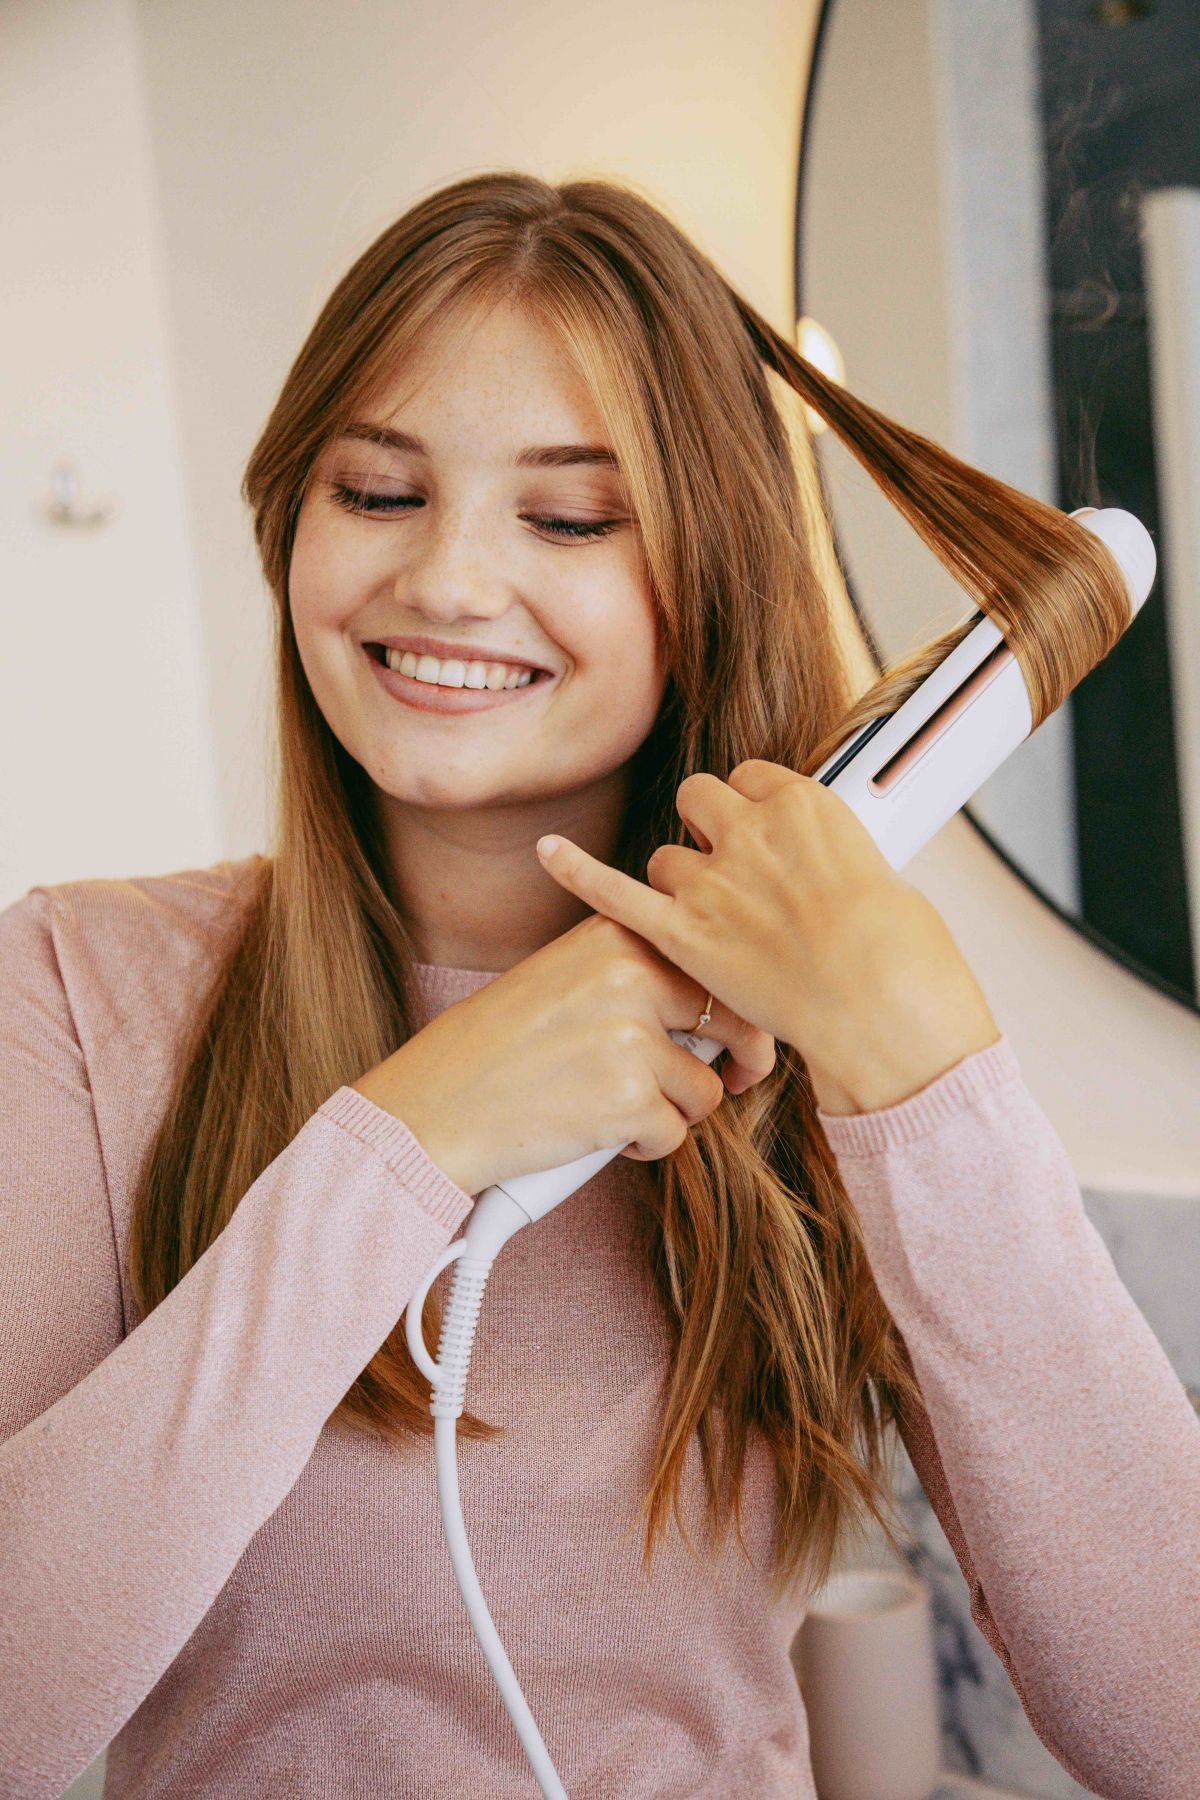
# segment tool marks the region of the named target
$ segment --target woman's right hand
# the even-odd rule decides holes
[[[693,1030],[708,995],[640,936],[600,914],[593,914],[472,994],[447,1007],[389,1057],[349,1085],[405,1123],[428,1154],[465,1192],[476,1196],[496,1181],[562,1166],[599,1149],[619,1146],[628,1158],[654,1161],[679,1147],[690,1128],[714,1110],[727,1091],[743,1091],[774,1068],[775,1040],[716,1001],[702,1035],[727,1046],[729,1053],[722,1073],[672,1041],[669,1030]]]

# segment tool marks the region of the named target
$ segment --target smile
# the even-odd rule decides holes
[[[390,668],[380,658],[379,646],[362,645],[362,649],[378,682],[392,698],[417,710],[447,714],[483,711],[516,703],[551,684],[555,677],[544,671],[536,672],[524,685],[498,689],[457,687],[420,681],[415,677]]]

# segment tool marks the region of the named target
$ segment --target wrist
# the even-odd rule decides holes
[[[439,1128],[436,1113],[424,1107],[415,1085],[400,1078],[390,1066],[395,1058],[390,1058],[348,1085],[405,1125],[427,1156],[464,1192],[474,1197],[481,1191],[483,1185],[459,1134],[445,1134]]]
[[[820,1110],[835,1117],[875,1111],[898,1104],[922,1090],[970,1055],[999,1041],[1001,1033],[990,1012],[970,1030],[930,1040],[907,1039],[902,1045],[873,1050],[863,1045],[835,1071],[810,1069],[813,1088]]]

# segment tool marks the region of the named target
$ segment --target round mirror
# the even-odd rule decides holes
[[[810,72],[797,186],[796,303],[800,348],[865,400],[1014,486],[1069,512],[1084,505],[1126,507],[1148,526],[1159,553],[1159,576],[1144,607],[1113,651],[980,789],[965,811],[1000,856],[1055,910],[1128,968],[1197,1011],[1200,952],[1200,8],[1186,0],[887,0],[824,0]],[[959,620],[972,604],[829,430],[817,429],[816,452],[849,589],[871,649],[882,667]]]

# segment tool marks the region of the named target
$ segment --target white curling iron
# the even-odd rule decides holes
[[[867,828],[892,867],[899,869],[948,821],[1032,731],[1032,709],[1019,664],[995,621],[977,612],[978,623],[892,714],[872,720],[828,758],[812,777],[840,794]],[[452,1564],[470,1618],[545,1800],[568,1800],[501,1643],[476,1577],[459,1504],[455,1422],[463,1411],[468,1367],[482,1296],[495,1255],[516,1231],[547,1214],[620,1153],[624,1145],[601,1149],[557,1169],[530,1173],[492,1185],[477,1199],[463,1234],[444,1249],[407,1305],[405,1333],[414,1362],[431,1383],[440,1506]],[[1146,527],[1124,510],[1083,508],[1070,515],[1106,544],[1121,567],[1129,594],[1132,620],[1149,593],[1156,573],[1156,552]],[[435,1363],[421,1336],[421,1310],[435,1278],[456,1262]],[[725,1045],[675,1029],[670,1038],[709,1064]]]

